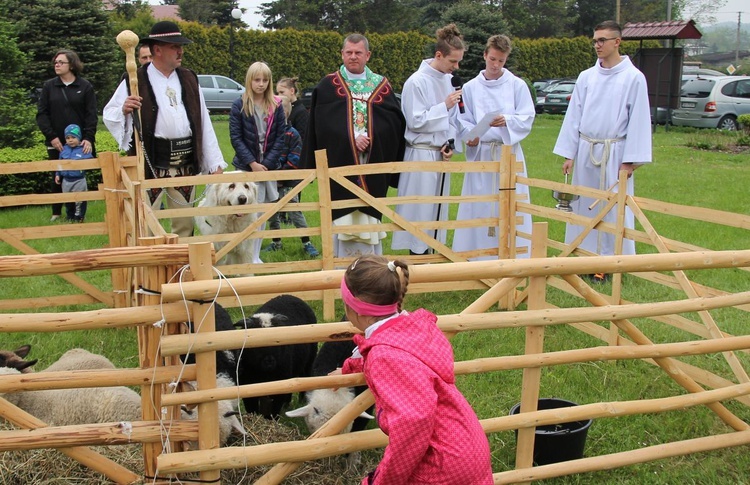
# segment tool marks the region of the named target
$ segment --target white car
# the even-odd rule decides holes
[[[227,111],[231,109],[232,104],[237,98],[241,97],[245,90],[244,86],[227,77],[219,75],[198,75],[199,82],[201,91],[205,100],[206,106],[210,111]]]
[[[683,84],[680,99],[680,107],[672,111],[672,123],[676,126],[688,126],[704,128],[716,128],[733,131],[739,129],[738,116],[745,114],[750,114],[750,76],[707,76],[688,80]]]

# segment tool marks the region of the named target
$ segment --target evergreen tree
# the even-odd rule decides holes
[[[416,29],[419,24],[415,9],[403,0],[373,0],[366,2],[353,2],[349,0],[276,0],[260,4],[259,11],[264,18],[261,22],[262,26],[269,29],[293,28],[299,30],[331,30],[344,34],[355,32],[365,33],[369,32],[388,33]]]
[[[461,32],[467,46],[458,74],[466,81],[476,76],[479,71],[485,67],[483,55],[487,39],[492,35],[508,33],[508,26],[503,16],[496,8],[486,4],[468,1],[464,1],[456,4],[446,9],[442,17],[442,24],[455,23]]]
[[[559,37],[569,35],[568,27],[569,23],[566,12],[569,0],[503,0],[501,4],[501,11],[508,24],[510,31],[514,37],[524,38]]]
[[[18,48],[27,55],[28,63],[23,72],[22,83],[27,90],[39,87],[48,79],[54,76],[54,70],[51,61],[56,51],[65,48],[73,50],[78,54],[85,66],[82,75],[93,84],[99,101],[103,105],[108,100],[123,69],[124,64],[118,61],[122,58],[107,16],[100,0],[0,0],[0,18],[6,18],[18,26]]]
[[[0,21],[0,63],[3,67],[4,72],[0,79],[0,147],[26,148],[31,146],[38,141],[33,135],[36,129],[35,118],[35,108],[27,91],[17,86],[22,70],[26,63],[26,58],[16,43],[17,31],[15,26],[5,21]]]

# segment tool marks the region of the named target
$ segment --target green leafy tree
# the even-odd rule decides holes
[[[148,4],[140,1],[131,3],[127,6],[123,3],[119,4],[117,8],[110,14],[109,19],[111,23],[113,32],[117,34],[125,30],[131,30],[140,37],[145,36],[149,33],[152,27],[156,22],[152,14],[152,10]]]
[[[573,36],[586,36],[591,37],[594,27],[604,20],[611,19],[615,19],[615,5],[614,1],[604,2],[600,0],[578,0],[571,3],[568,10],[568,17],[571,23],[571,28]]]
[[[18,87],[18,81],[27,59],[17,45],[17,28],[9,22],[0,21],[0,63],[4,68],[3,75],[0,79],[0,147],[27,148],[37,141],[33,135],[36,128],[34,120],[35,110],[27,91]]]
[[[83,76],[93,84],[101,104],[106,103],[123,69],[118,54],[119,48],[114,40],[115,35],[100,0],[0,0],[0,18],[5,18],[18,26],[18,48],[27,55],[28,62],[24,69],[21,83],[21,87],[28,89],[40,87],[44,81],[54,76],[54,72],[51,60],[56,51],[64,48],[71,49],[78,53],[85,66]]]

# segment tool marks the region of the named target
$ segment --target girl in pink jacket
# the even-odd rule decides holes
[[[377,419],[380,427],[390,439],[382,460],[376,469],[363,479],[362,485],[491,485],[493,481],[488,441],[474,411],[455,385],[453,350],[451,344],[436,325],[437,317],[423,308],[411,313],[401,310],[409,279],[408,265],[400,261],[389,261],[382,256],[366,255],[349,265],[340,285],[347,316],[353,325],[365,333],[364,337],[357,335],[354,340],[358,347],[342,368],[343,374],[362,372],[375,398]]]

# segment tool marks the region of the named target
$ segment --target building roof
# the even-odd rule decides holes
[[[700,39],[702,35],[695,25],[694,20],[676,20],[674,21],[627,23],[624,27],[622,33],[623,39],[628,40],[663,39]]]
[[[179,14],[179,5],[151,5],[152,15],[157,20],[182,20]]]
[[[168,20],[181,21],[182,19],[179,14],[179,5],[149,5],[153,18],[158,21],[161,20]],[[108,11],[114,10],[119,2],[119,0],[103,0],[104,9]]]

